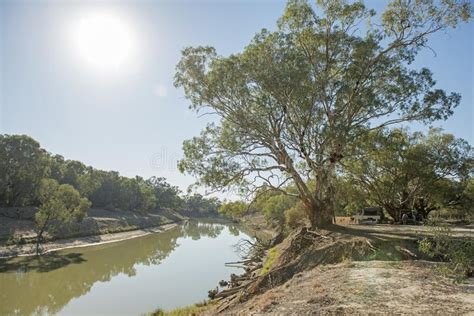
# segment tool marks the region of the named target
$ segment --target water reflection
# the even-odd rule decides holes
[[[80,297],[89,292],[94,284],[99,281],[106,282],[120,274],[132,277],[137,274],[137,267],[154,265],[158,265],[162,262],[178,247],[180,242],[190,238],[195,241],[205,237],[211,239],[218,237],[226,227],[225,225],[191,221],[185,224],[162,233],[150,235],[144,237],[121,242],[91,247],[71,249],[58,252],[38,258],[26,258],[4,259],[0,261],[0,315],[56,314],[73,299]],[[237,236],[241,233],[236,226],[227,226],[226,233],[230,236]],[[195,243],[193,247],[205,247],[205,239],[202,244]]]

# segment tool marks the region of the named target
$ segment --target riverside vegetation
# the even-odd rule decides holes
[[[309,298],[305,304],[289,303],[292,281],[300,274],[323,265],[355,260],[391,260],[436,259],[449,261],[454,265],[447,269],[466,277],[472,275],[472,226],[457,236],[441,229],[383,227],[379,228],[333,226],[335,215],[350,214],[366,206],[380,205],[393,223],[400,222],[402,215],[413,211],[425,220],[436,217],[460,219],[469,225],[473,215],[473,152],[470,143],[434,128],[426,132],[410,132],[407,123],[429,124],[450,118],[462,98],[457,92],[449,93],[438,87],[431,71],[426,68],[416,69],[412,66],[419,52],[429,47],[430,36],[471,20],[472,8],[469,1],[394,0],[379,14],[361,1],[319,0],[314,4],[304,0],[290,0],[274,30],[262,29],[241,52],[222,57],[212,46],[186,47],[176,68],[175,86],[183,89],[193,111],[214,114],[215,120],[204,128],[200,135],[183,142],[184,157],[179,163],[180,170],[196,177],[198,184],[216,191],[236,190],[253,201],[235,201],[223,204],[220,211],[237,218],[253,212],[262,212],[278,233],[273,242],[267,245],[266,256],[251,256],[245,261],[246,273],[231,280],[231,288],[211,295],[219,301],[208,313],[307,313],[312,311],[345,312],[338,299]],[[473,312],[461,299],[440,305],[439,313]],[[374,305],[367,301],[346,311],[357,313],[368,309],[383,312],[407,311]],[[433,302],[428,298],[410,312],[428,312]],[[280,297],[264,302],[266,293]],[[457,288],[469,302],[474,298]],[[320,269],[321,276],[332,274],[326,269]],[[409,305],[413,308],[418,302],[410,300]]]
[[[41,252],[40,247],[47,231],[49,240],[74,222],[83,220],[89,208],[105,210],[113,217],[115,212],[118,218],[129,218],[131,213],[150,221],[148,225],[144,223],[132,227],[137,228],[161,224],[157,220],[151,221],[149,215],[154,213],[169,217],[169,210],[177,211],[185,217],[217,217],[220,203],[217,198],[208,198],[198,194],[182,195],[178,188],[167,183],[164,177],[152,177],[146,180],[140,177],[130,178],[120,176],[118,172],[97,170],[78,161],[68,160],[59,155],[54,155],[41,148],[39,143],[27,135],[0,135],[0,210],[2,215],[19,220],[26,219],[35,221],[37,253]],[[24,239],[20,235],[18,240],[12,238],[13,243]],[[4,227],[9,231],[15,227]],[[10,235],[1,233],[6,239]],[[63,238],[69,235],[60,234]],[[128,216],[122,212],[129,212]],[[176,219],[175,215],[170,217]]]
[[[183,214],[219,214],[274,233],[270,240],[243,240],[236,245],[243,258],[238,263],[246,272],[221,281],[224,288],[209,290],[211,301],[171,312],[175,315],[227,313],[231,314],[352,313],[420,313],[459,314],[473,312],[474,297],[468,289],[452,282],[470,282],[474,258],[473,210],[474,200],[474,154],[469,142],[429,126],[451,116],[462,99],[458,93],[445,91],[437,86],[433,73],[427,68],[415,69],[413,62],[421,51],[428,48],[430,35],[472,21],[472,6],[468,0],[391,0],[381,14],[367,7],[362,1],[318,0],[314,4],[304,0],[289,0],[274,30],[260,30],[241,52],[224,57],[210,46],[186,47],[176,68],[175,86],[183,90],[193,111],[215,115],[198,136],[183,142],[184,157],[178,162],[179,171],[196,177],[196,185],[217,192],[237,192],[244,198],[234,201],[220,201],[196,195],[182,195],[162,178],[125,178],[114,172],[106,172],[47,153],[28,136],[4,135],[0,138],[2,180],[0,192],[4,206],[32,205],[46,211],[49,205],[58,205],[55,224],[79,217],[87,206],[136,212],[178,210]],[[352,214],[362,208],[379,205],[393,224],[399,223],[406,212],[416,212],[428,226],[389,225],[361,226],[336,225],[336,216]],[[414,133],[408,127],[412,122],[427,127]],[[430,271],[445,271],[443,278]],[[39,194],[49,187],[50,196]],[[36,219],[41,228],[43,214]],[[154,315],[167,314],[159,308]]]

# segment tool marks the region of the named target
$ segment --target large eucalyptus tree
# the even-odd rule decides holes
[[[359,1],[349,3],[342,0],[317,0],[315,7],[305,1],[293,0],[288,3],[275,31],[261,30],[242,52],[228,56],[219,56],[213,47],[192,47],[184,49],[175,76],[175,86],[182,87],[194,110],[217,115],[216,123],[208,125],[199,136],[184,142],[184,157],[179,163],[180,170],[196,176],[199,183],[218,191],[238,186],[251,192],[262,186],[301,198],[313,226],[323,226],[332,222],[334,208],[334,176],[347,157],[347,146],[371,130],[409,121],[428,122],[449,117],[460,100],[460,95],[437,89],[429,69],[413,70],[409,66],[419,51],[427,46],[427,39],[431,34],[452,27],[471,18],[471,8],[468,1],[446,0],[393,0],[379,16]],[[290,183],[297,188],[297,192],[285,190]]]

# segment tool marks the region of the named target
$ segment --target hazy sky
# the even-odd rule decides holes
[[[181,48],[192,45],[212,45],[223,55],[240,51],[260,28],[274,28],[275,22],[283,11],[286,1],[95,1],[18,1],[0,0],[0,132],[10,134],[27,134],[39,141],[48,151],[106,170],[116,170],[127,176],[164,176],[172,183],[184,189],[194,181],[192,177],[181,175],[176,168],[176,162],[181,156],[181,145],[183,140],[197,135],[206,122],[188,109],[189,102],[172,85],[175,65],[179,61]],[[436,56],[428,50],[419,55],[415,67],[428,66],[433,72],[440,88],[462,93],[462,103],[448,121],[435,124],[473,144],[473,91],[474,87],[473,22],[449,32],[435,35],[429,44],[436,52]],[[112,26],[126,35],[128,41],[108,56],[98,56],[81,45],[101,35],[81,28],[83,21],[94,21],[96,16],[106,16]],[[366,1],[367,6],[380,10],[383,0]]]

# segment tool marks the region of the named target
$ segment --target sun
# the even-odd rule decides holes
[[[116,70],[123,66],[131,57],[134,49],[134,40],[131,29],[124,20],[117,16],[111,14],[101,13],[95,13],[80,18],[74,30],[73,36],[77,50],[82,59],[95,68],[105,70]]]

